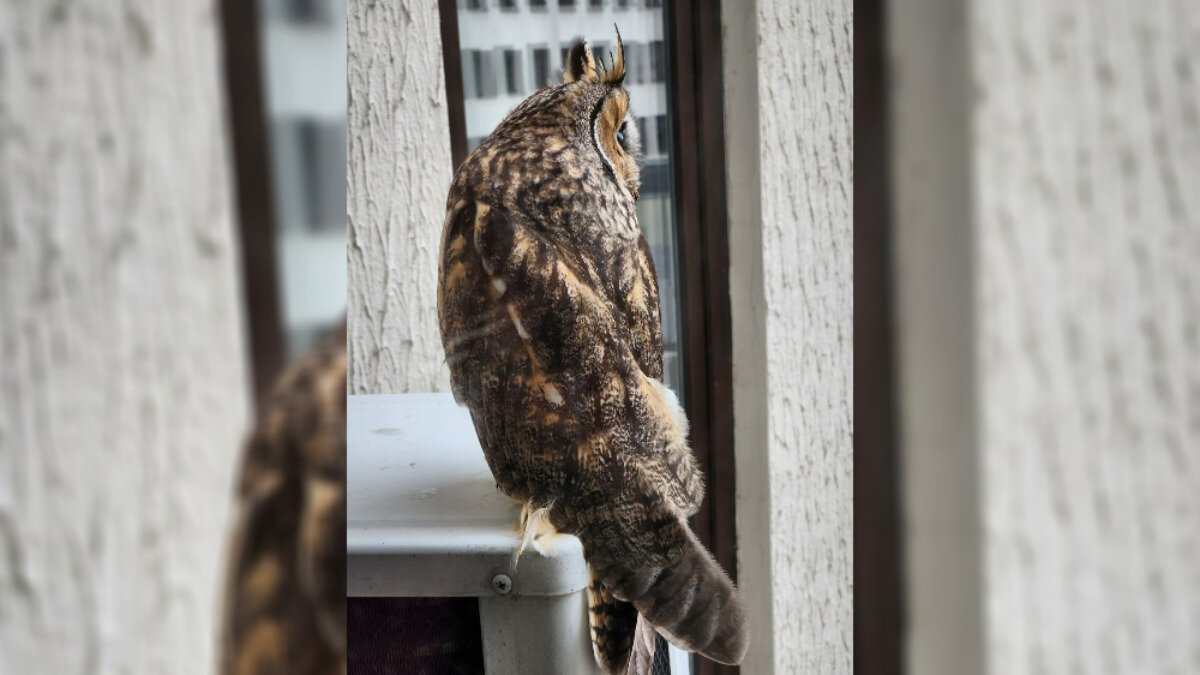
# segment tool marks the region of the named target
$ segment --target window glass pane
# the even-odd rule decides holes
[[[666,59],[664,48],[665,11],[660,3],[588,0],[587,11],[578,11],[583,1],[557,0],[550,2],[519,1],[514,11],[473,11],[460,4],[458,12],[460,47],[463,51],[463,85],[468,149],[475,149],[513,107],[539,87],[559,81],[561,65],[575,37],[586,36],[599,56],[606,64],[615,45],[613,27],[617,23],[626,46],[627,74],[626,81],[636,122],[644,140],[643,181],[638,210],[640,222],[655,259],[659,281],[663,321],[665,380],[677,392],[682,392],[683,369],[680,360],[680,288],[672,181]]]
[[[276,248],[281,312],[289,356],[295,356],[340,320],[346,309],[346,126],[345,93],[346,16],[344,0],[259,0],[261,20],[265,101],[271,149],[271,166],[276,218]]]

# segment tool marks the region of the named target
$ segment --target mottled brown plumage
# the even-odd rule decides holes
[[[637,221],[638,174],[636,128],[629,115],[620,37],[611,69],[600,68],[583,42],[571,49],[563,84],[542,89],[520,104],[461,165],[448,196],[440,269],[439,316],[454,393],[468,407],[499,489],[534,509],[543,508],[557,530],[579,535],[593,573],[593,635],[600,663],[611,672],[625,669],[640,615],[676,644],[724,663],[739,663],[746,649],[743,609],[732,583],[686,525],[703,497],[703,481],[687,442],[687,422],[673,394],[662,385],[662,344],[657,286],[652,258]]]
[[[346,410],[346,362],[344,325],[284,373],[261,413],[247,445],[238,487],[238,519],[232,542],[223,619],[219,673],[223,675],[327,675],[345,672]]]

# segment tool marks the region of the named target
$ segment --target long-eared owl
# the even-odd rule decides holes
[[[525,505],[526,532],[544,515],[558,531],[579,536],[592,574],[590,617],[597,661],[609,672],[641,670],[639,645],[653,644],[651,627],[676,645],[725,664],[740,663],[748,646],[743,607],[734,585],[686,524],[703,499],[703,480],[687,442],[688,422],[674,394],[662,384],[663,360],[658,290],[651,253],[637,221],[639,143],[624,82],[624,57],[619,34],[609,67],[596,60],[585,42],[577,42],[569,52],[562,83],[539,90],[516,107],[458,169],[449,192],[440,259],[438,308],[444,347],[455,397],[468,408],[498,488]]]

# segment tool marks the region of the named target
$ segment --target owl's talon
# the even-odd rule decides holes
[[[534,549],[541,555],[547,555],[537,540],[541,535],[537,532],[539,524],[542,518],[548,511],[548,507],[534,508],[527,502],[522,505],[519,521],[519,528],[521,532],[521,541],[510,559],[509,568],[510,575],[515,573],[520,557],[528,546],[532,544]]]

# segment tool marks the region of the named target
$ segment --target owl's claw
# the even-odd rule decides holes
[[[527,502],[522,507],[519,523],[522,534],[521,541],[512,556],[508,567],[510,576],[515,575],[520,556],[528,546],[532,544],[535,551],[542,555],[546,555],[545,551],[537,540],[542,535],[537,532],[541,520],[548,510],[548,507],[534,508]]]

